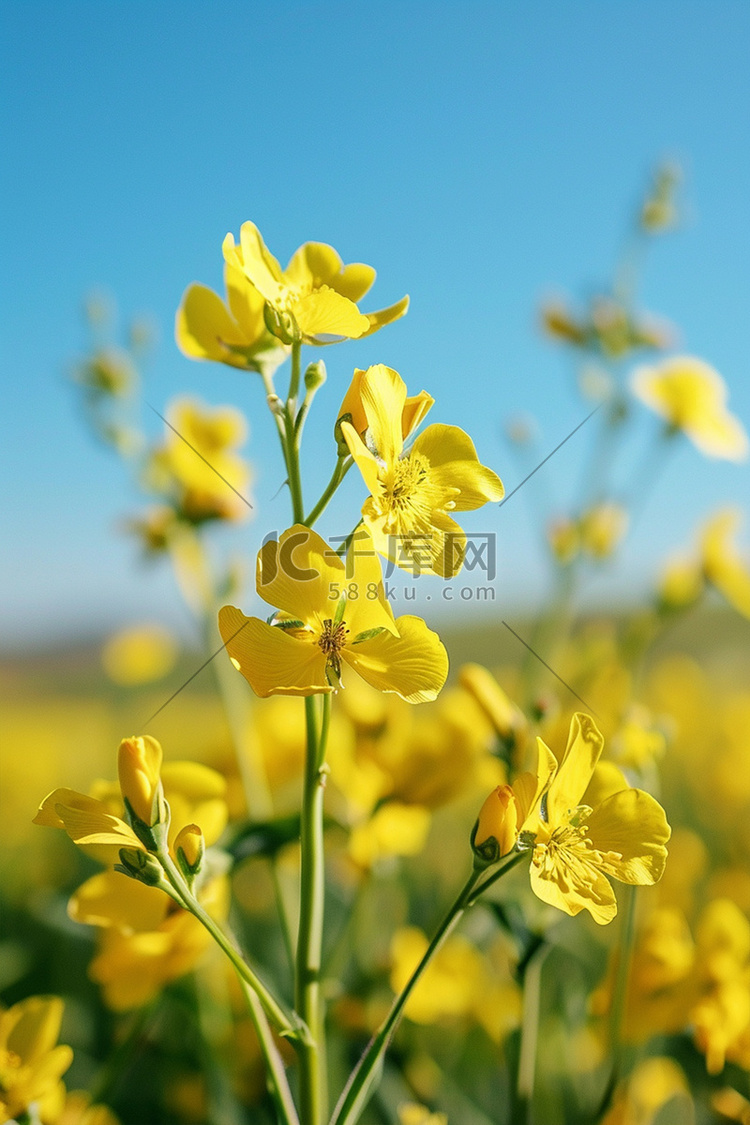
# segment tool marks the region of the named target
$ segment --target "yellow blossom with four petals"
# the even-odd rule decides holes
[[[223,244],[224,257],[230,268],[243,274],[274,313],[282,319],[289,318],[298,331],[303,342],[320,345],[343,339],[365,337],[404,315],[410,301],[406,296],[394,305],[370,314],[360,313],[357,303],[371,288],[376,275],[372,267],[359,263],[345,265],[336,251],[325,243],[307,242],[296,251],[285,270],[268,250],[255,224],[246,221],[240,229],[240,244],[236,245],[232,233],[227,234]]]
[[[362,678],[381,691],[394,692],[411,703],[435,699],[447,678],[448,658],[442,643],[420,618],[406,615],[395,619],[385,597],[379,562],[367,535],[356,537],[349,556],[351,571],[319,535],[299,523],[283,533],[278,540],[267,540],[258,555],[256,584],[259,595],[278,609],[269,622],[246,616],[237,607],[225,606],[219,611],[219,630],[230,658],[258,696],[265,697],[276,694],[304,696],[335,691],[340,684],[343,663],[352,667]]]
[[[726,407],[728,394],[725,382],[716,370],[704,361],[692,356],[673,356],[654,366],[643,366],[636,369],[631,378],[631,387],[636,397],[663,417],[671,429],[683,431],[701,452],[709,456],[735,461],[745,460],[750,450],[747,434],[741,422]]]
[[[428,426],[404,452],[404,417],[408,417],[406,385],[396,370],[377,364],[362,375],[359,394],[367,424],[364,439],[351,423],[341,421],[342,434],[371,494],[362,508],[363,521],[378,552],[400,566],[418,572],[433,573],[449,579],[461,569],[466,547],[466,536],[449,512],[475,510],[489,501],[500,501],[505,493],[501,480],[493,471],[480,463],[470,437],[458,427],[439,424]]]

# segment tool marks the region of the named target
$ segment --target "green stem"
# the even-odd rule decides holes
[[[323,1010],[321,1002],[320,987],[324,908],[324,850],[323,827],[324,791],[326,776],[324,761],[330,714],[330,695],[324,695],[320,733],[318,737],[314,697],[306,697],[305,702],[307,733],[307,754],[301,816],[300,910],[295,981],[295,1008],[310,1031],[310,1039],[300,1046],[300,1103],[304,1125],[322,1125],[326,1112]]]
[[[311,511],[305,518],[304,523],[311,528],[327,506],[353,463],[351,456],[347,454],[339,457],[329,482],[317,503]]]
[[[159,861],[175,894],[186,910],[190,912],[204,926],[227,956],[241,979],[255,990],[266,1014],[280,1035],[288,1038],[293,1041],[301,1041],[305,1039],[307,1030],[293,1014],[287,1013],[244,959],[234,944],[192,894],[168,852],[163,850],[156,853]]]
[[[293,416],[296,414],[296,401],[298,396],[301,372],[301,342],[299,338],[295,338],[292,344],[291,357],[291,373],[287,404],[289,413]]]
[[[635,935],[635,920],[637,893],[637,887],[633,885],[626,885],[622,894],[623,902],[620,942],[616,964],[612,998],[609,1019],[609,1043],[612,1066],[611,1072],[597,1116],[601,1116],[608,1107],[620,1077],[623,1063],[623,1047],[622,1036]]]
[[[359,1118],[380,1076],[384,1056],[400,1022],[406,1003],[424,971],[474,899],[473,892],[482,872],[474,871],[440,924],[426,951],[403,990],[395,1000],[387,1017],[368,1045],[350,1076],[335,1110],[331,1125],[353,1125]]]
[[[299,449],[294,432],[294,423],[292,413],[288,403],[285,415],[286,441],[286,451],[289,489],[291,495],[293,519],[295,523],[304,523],[304,508],[299,460]]]
[[[259,997],[255,990],[241,977],[240,983],[247,1000],[251,1017],[259,1042],[262,1055],[266,1065],[267,1088],[276,1108],[278,1125],[299,1125],[299,1120],[288,1082],[283,1060],[274,1040]]]
[[[269,859],[269,863],[280,927],[282,932],[282,938],[290,969],[293,975],[295,961],[292,937],[288,914],[285,903],[283,887],[279,875],[277,855],[271,855]]]

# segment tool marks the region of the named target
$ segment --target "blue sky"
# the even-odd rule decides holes
[[[159,410],[180,391],[241,406],[249,414],[257,519],[232,538],[233,547],[253,553],[264,533],[287,522],[286,498],[272,499],[284,477],[257,381],[217,366],[192,363],[176,351],[171,324],[183,290],[193,279],[221,288],[222,236],[252,218],[280,260],[309,238],[329,242],[347,259],[374,264],[379,276],[367,309],[411,294],[409,317],[369,340],[326,349],[329,378],[317,401],[319,437],[309,439],[310,496],[330,473],[329,423],[355,367],[381,361],[399,369],[414,393],[424,386],[438,399],[431,419],[462,425],[510,490],[524,474],[501,437],[504,419],[522,412],[536,416],[542,457],[585,416],[564,359],[535,328],[540,297],[551,292],[584,293],[607,281],[630,213],[656,159],[675,156],[685,168],[683,229],[656,245],[643,281],[643,305],[680,326],[683,349],[709,360],[727,378],[734,412],[750,424],[748,199],[750,195],[750,8],[742,0],[637,2],[345,3],[52,2],[6,0],[2,7],[3,271],[2,347],[5,532],[2,568],[4,644],[39,643],[152,617],[179,623],[182,610],[167,573],[138,568],[135,549],[116,529],[142,503],[117,462],[84,433],[66,372],[87,341],[80,310],[84,294],[98,287],[113,294],[125,318],[148,311],[161,327],[161,345],[147,369],[145,395]],[[750,469],[706,460],[685,443],[663,471],[617,572],[592,582],[592,598],[643,589],[664,551],[686,541],[699,519],[720,502],[746,502]],[[533,606],[543,594],[546,570],[534,536],[530,485],[502,509],[469,517],[467,526],[499,535],[498,616]],[[585,456],[586,428],[537,475],[563,506]],[[363,493],[353,474],[323,531],[348,530]],[[155,437],[161,425],[152,415],[144,421]]]

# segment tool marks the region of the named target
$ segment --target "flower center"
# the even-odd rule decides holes
[[[430,526],[430,518],[433,507],[434,492],[429,473],[429,461],[417,454],[412,454],[398,460],[389,468],[382,481],[383,491],[379,499],[381,514],[386,517],[385,530],[389,533],[397,532],[403,535],[412,532],[416,533]]]
[[[349,632],[343,620],[336,625],[332,619],[325,619],[323,630],[318,640],[318,645],[326,656],[327,660],[327,668],[332,670],[336,678],[340,679],[341,666],[340,654],[346,643],[346,636]]]

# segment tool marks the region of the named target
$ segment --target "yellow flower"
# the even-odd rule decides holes
[[[541,900],[573,916],[586,908],[600,925],[611,921],[617,913],[616,899],[607,875],[628,883],[647,885],[657,882],[664,869],[667,853],[665,845],[671,833],[663,810],[656,800],[641,789],[629,788],[622,777],[623,788],[608,794],[593,808],[583,802],[603,747],[603,738],[591,717],[578,712],[572,718],[568,742],[562,761],[549,770],[551,751],[540,741],[536,791],[541,790],[541,804],[525,803],[519,816],[520,831],[534,835],[531,869],[531,888]],[[524,788],[529,792],[533,782],[527,781]]]
[[[742,519],[740,510],[728,508],[717,511],[704,527],[700,538],[703,574],[706,580],[716,588],[736,610],[744,616],[750,618],[750,566],[741,557],[731,539]]]
[[[356,826],[350,836],[348,848],[350,856],[357,865],[364,869],[370,868],[385,857],[418,855],[425,845],[431,822],[431,813],[421,806],[404,804],[397,801],[389,801],[377,808],[370,819]]]
[[[142,924],[128,926],[106,925],[100,934],[97,954],[89,966],[90,978],[102,986],[105,1001],[109,1007],[117,1011],[129,1010],[147,1003],[162,990],[164,985],[194,970],[213,943],[210,934],[194,916],[154,889],[135,883],[135,887],[157,894],[163,905],[161,917],[153,917],[146,928],[147,910],[142,904],[138,921]],[[219,922],[226,918],[229,904],[228,884],[223,876],[202,887],[198,897],[206,911]],[[97,924],[96,918],[87,916],[80,909],[76,920]],[[112,881],[126,878],[115,872],[105,872],[103,876]]]
[[[579,527],[582,548],[594,558],[599,560],[607,558],[613,553],[625,534],[628,523],[627,513],[621,506],[613,502],[598,504],[586,510],[580,518]]]
[[[448,1120],[446,1115],[442,1113],[432,1113],[421,1104],[413,1102],[399,1104],[397,1109],[399,1125],[448,1125]]]
[[[349,422],[341,422],[342,433],[371,493],[362,510],[363,519],[378,552],[404,568],[452,578],[462,567],[467,537],[448,512],[478,509],[489,501],[500,501],[505,493],[502,483],[494,472],[479,463],[473,443],[465,432],[456,426],[429,425],[405,454],[403,429],[407,406],[406,385],[397,372],[380,364],[369,369],[361,379],[360,396],[367,423],[366,442]]]
[[[55,1117],[54,1125],[120,1125],[119,1120],[107,1106],[100,1104],[92,1104],[89,1095],[84,1091],[70,1091],[67,1095],[59,1117]]]
[[[244,418],[239,412],[230,407],[209,408],[197,400],[182,398],[173,401],[167,413],[168,424],[164,444],[153,451],[147,466],[147,485],[171,499],[182,518],[192,523],[199,523],[213,519],[238,520],[245,517],[249,510],[246,492],[251,479],[249,468],[236,451],[247,439],[247,429]]]
[[[257,618],[249,618],[233,606],[224,606],[219,613],[219,629],[231,660],[259,697],[277,694],[305,696],[337,690],[343,663],[350,666],[380,691],[395,692],[412,704],[434,699],[445,682],[448,669],[447,654],[437,635],[430,631],[420,618],[405,615],[395,620],[384,595],[379,563],[367,536],[358,537],[349,558],[354,567],[350,578],[343,562],[313,530],[298,524],[284,532],[278,540],[266,541],[258,556],[256,585],[260,596],[279,609],[269,624]]]
[[[226,304],[211,288],[198,284],[191,284],[186,290],[176,316],[175,327],[176,342],[185,355],[195,359],[221,362],[238,368],[270,374],[284,361],[287,351],[267,329],[264,317],[265,301],[256,288],[250,284],[240,269],[227,264],[225,268]]]
[[[654,366],[637,368],[632,376],[631,385],[635,396],[663,417],[671,429],[683,431],[703,453],[709,456],[737,461],[745,459],[750,449],[747,435],[740,421],[726,409],[728,393],[725,383],[717,371],[704,361],[690,356],[676,356],[665,360]]]
[[[63,1000],[50,996],[33,996],[0,1013],[0,1121],[7,1122],[23,1113],[30,1105],[55,1093],[62,1075],[72,1063],[73,1053],[69,1046],[56,1045],[63,1013]]]
[[[123,686],[134,686],[161,679],[172,669],[177,657],[177,646],[173,637],[168,631],[158,625],[144,624],[119,631],[107,640],[102,653],[102,661],[109,677],[117,684]]]
[[[290,318],[304,342],[320,345],[342,339],[364,337],[404,315],[408,307],[408,297],[376,313],[362,314],[356,304],[370,289],[375,279],[375,270],[361,263],[344,265],[336,251],[327,244],[310,242],[297,249],[285,271],[267,249],[257,228],[251,221],[241,226],[239,246],[235,245],[233,234],[227,234],[222,246],[227,264],[244,275],[270,308],[281,318]]]
[[[674,559],[667,565],[660,581],[659,597],[664,606],[681,608],[696,602],[704,591],[705,583],[714,586],[739,613],[750,619],[750,568],[735,547],[732,537],[742,519],[739,509],[727,508],[718,511],[705,523],[699,535],[698,557],[682,557]]]

